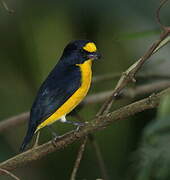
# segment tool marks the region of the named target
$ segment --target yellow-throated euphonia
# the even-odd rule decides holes
[[[60,59],[57,64],[48,76],[41,86],[38,92],[34,102],[31,109],[30,116],[27,133],[21,146],[20,150],[24,151],[27,145],[31,140],[35,132],[39,131],[40,129],[53,123],[58,120],[65,122],[67,121],[65,116],[73,110],[83,99],[86,95],[89,89],[91,82],[92,73],[91,66],[93,60],[99,59],[100,55],[97,50],[95,43],[91,41],[87,40],[77,40],[72,42],[71,42],[66,46]]]

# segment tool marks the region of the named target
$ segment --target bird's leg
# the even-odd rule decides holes
[[[33,148],[37,147],[38,145],[38,143],[40,135],[40,131],[38,131],[37,134],[35,142]]]
[[[52,144],[56,147],[55,141],[59,138],[61,137],[56,133],[52,127],[53,126],[47,126],[50,130],[52,134],[52,141],[51,139]]]
[[[48,126],[49,130],[51,131],[52,137],[52,138],[57,139],[60,137],[56,131],[51,127],[53,126]]]
[[[87,123],[81,122],[77,122],[66,120],[65,116],[62,116],[60,120],[60,122],[74,125],[78,128],[76,130],[77,132],[80,128],[81,127],[85,125]]]

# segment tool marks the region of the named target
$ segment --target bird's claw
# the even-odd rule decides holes
[[[87,122],[75,122],[78,124],[74,124],[77,126],[76,131],[78,131],[87,124],[89,123]]]
[[[56,147],[56,142],[59,138],[60,139],[61,136],[56,135],[51,141],[54,146]]]

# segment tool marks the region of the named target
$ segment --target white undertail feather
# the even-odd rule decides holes
[[[67,121],[65,115],[63,115],[60,119],[60,121],[64,123],[65,122]]]

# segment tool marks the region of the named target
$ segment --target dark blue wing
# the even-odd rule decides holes
[[[79,67],[74,65],[72,66],[66,66],[61,64],[57,64],[55,67],[41,86],[37,94],[37,96],[35,100],[31,109],[29,123],[27,133],[20,149],[22,152],[31,139],[38,125],[46,119],[51,115],[65,102],[69,99],[80,86],[81,84],[81,73]]]
[[[78,66],[61,66],[57,65],[54,69],[49,75],[40,88],[31,110],[31,121],[37,122],[37,125],[44,121],[46,119],[56,111],[61,105],[65,103],[67,99],[73,95],[76,90],[80,87],[81,83],[81,74]]]

